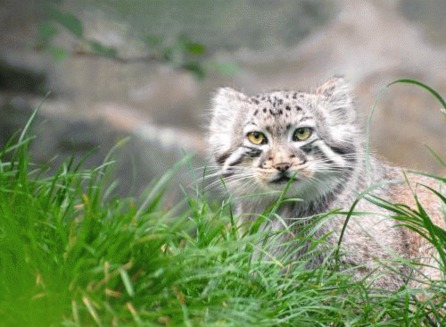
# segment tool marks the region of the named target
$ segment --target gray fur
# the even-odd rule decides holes
[[[302,198],[302,202],[282,203],[277,212],[289,226],[299,229],[300,223],[308,217],[336,209],[349,209],[359,194],[371,186],[385,182],[402,182],[401,169],[392,167],[365,153],[365,137],[359,122],[348,84],[341,78],[334,77],[321,85],[313,92],[275,91],[250,97],[229,88],[221,89],[214,98],[208,140],[211,147],[211,156],[218,168],[219,174],[225,178],[225,184],[237,202],[238,213],[247,220],[261,214],[278,199],[287,182],[287,178],[294,176],[295,180],[290,184],[286,197]],[[390,259],[397,255],[409,257],[406,235],[383,210],[362,199],[355,210],[369,214],[352,217],[344,236],[342,246],[345,253],[343,259],[346,264],[363,267],[355,272],[356,278],[361,278],[380,267],[379,262]],[[330,218],[318,231],[318,235],[330,234],[328,241],[336,246],[345,220],[345,215],[339,215]],[[375,280],[374,285],[387,288],[397,288],[403,281],[399,274],[383,276]],[[385,183],[372,192],[383,198],[391,199],[396,190],[392,183]],[[293,132],[302,127],[312,128],[312,135],[305,141],[293,141]],[[267,143],[256,145],[251,143],[246,136],[251,132],[261,132],[267,137]],[[272,222],[272,229],[283,229],[282,221]],[[262,194],[267,195],[247,197],[246,194]],[[318,264],[321,258],[314,258],[314,264]]]

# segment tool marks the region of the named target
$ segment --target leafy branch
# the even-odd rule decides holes
[[[80,19],[70,12],[61,10],[55,6],[51,6],[48,12],[48,18],[44,21],[40,23],[38,28],[36,50],[42,50],[50,53],[56,61],[62,61],[66,59],[70,56],[77,56],[100,57],[109,59],[123,64],[146,63],[165,63],[170,65],[177,69],[187,71],[191,73],[196,77],[200,79],[204,78],[206,74],[206,59],[208,59],[207,51],[205,46],[192,40],[185,35],[181,35],[172,42],[167,42],[161,37],[150,35],[143,40],[149,52],[141,56],[131,57],[125,57],[121,55],[116,47],[108,46],[97,40],[88,39],[85,35],[83,25]],[[68,32],[78,43],[74,49],[67,49],[56,45],[55,37],[59,35],[61,31]],[[232,74],[236,68],[231,64],[213,63],[213,68],[224,74]]]

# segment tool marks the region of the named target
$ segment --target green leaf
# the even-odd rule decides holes
[[[203,67],[200,63],[196,62],[185,62],[181,67],[181,68],[194,74],[196,78],[201,79],[202,79],[205,77],[206,73]]]
[[[203,55],[206,51],[206,50],[205,46],[199,43],[193,41],[188,37],[185,35],[180,35],[174,45],[174,47],[188,55],[199,55],[197,56]]]
[[[58,33],[58,29],[50,22],[49,21],[45,21],[41,23],[40,23],[38,27],[37,37],[38,39],[39,44],[43,45],[47,45]]]
[[[106,57],[115,57],[117,54],[117,49],[113,47],[106,46],[99,42],[95,41],[89,41],[89,45],[92,51],[96,54]]]
[[[68,12],[65,12],[55,9],[51,11],[51,18],[55,21],[61,25],[76,37],[81,38],[83,37],[83,27],[81,21],[74,15]]]
[[[206,49],[204,45],[197,43],[192,42],[186,44],[185,47],[186,52],[191,55],[198,55],[196,56],[204,55],[206,51]]]
[[[46,49],[53,57],[56,62],[61,62],[65,60],[69,57],[69,52],[66,50],[62,48],[54,46],[48,46]]]

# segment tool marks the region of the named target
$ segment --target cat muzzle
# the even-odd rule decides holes
[[[277,175],[279,176],[275,178],[270,181],[270,183],[275,184],[285,184],[289,182],[290,182],[291,179],[295,180],[295,178],[291,178],[293,177],[288,174],[289,173],[283,172]]]

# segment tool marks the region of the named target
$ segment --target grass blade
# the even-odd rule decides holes
[[[387,84],[387,88],[395,84],[402,83],[407,84],[411,84],[416,85],[428,91],[433,97],[437,99],[442,106],[443,111],[441,112],[446,116],[446,106],[446,102],[440,94],[435,90],[429,86],[417,80],[409,79],[399,79]]]

